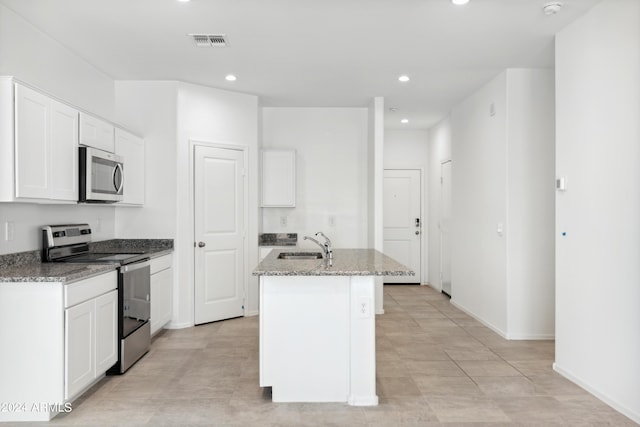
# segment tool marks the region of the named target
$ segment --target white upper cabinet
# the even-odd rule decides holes
[[[78,175],[77,158],[78,128],[78,111],[29,88],[15,84],[15,197],[19,199],[23,198],[68,201],[78,201]]]
[[[15,146],[16,178],[16,197],[35,198],[45,199],[49,197],[49,158],[51,142],[50,131],[50,98],[28,88],[15,85],[15,97],[16,101],[15,110],[16,119],[15,136],[16,142]]]
[[[78,201],[78,122],[79,112],[75,109],[52,99],[51,104],[51,148],[50,153],[51,185],[50,198],[56,200]]]
[[[262,150],[262,207],[295,207],[295,180],[296,176],[295,163],[295,150]]]
[[[119,204],[138,205],[143,205],[145,198],[145,141],[142,139],[120,128],[115,128],[115,153],[123,157],[125,181],[123,199]]]
[[[114,126],[106,121],[84,113],[80,113],[80,125],[79,144],[92,147],[109,152],[114,153]]]

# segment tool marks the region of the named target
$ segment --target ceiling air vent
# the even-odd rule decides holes
[[[196,47],[224,47],[228,46],[228,41],[225,34],[188,34],[188,36],[192,38]]]

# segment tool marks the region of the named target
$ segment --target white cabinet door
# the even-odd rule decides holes
[[[95,355],[96,365],[95,370],[97,376],[101,375],[116,363],[118,358],[117,325],[118,308],[117,307],[118,300],[117,291],[114,290],[95,299],[95,319],[96,331],[95,335],[96,339]]]
[[[90,300],[65,310],[65,399],[71,399],[93,381],[96,377],[95,364],[95,300]]]
[[[168,268],[151,275],[151,322],[150,326],[152,336],[171,320],[172,312],[172,295],[173,273],[172,268]]]
[[[23,198],[36,198],[45,199],[49,197],[49,152],[50,148],[49,131],[50,98],[23,86],[15,85],[15,118],[16,122],[15,137],[16,197]]]
[[[119,204],[143,205],[145,196],[145,143],[143,139],[116,127],[115,132],[115,153],[123,157],[125,181],[123,199]]]
[[[296,177],[295,164],[295,151],[291,150],[264,150],[262,153],[262,207],[295,207],[295,181]]]
[[[51,106],[50,147],[51,151],[50,158],[50,187],[49,198],[56,200],[78,201],[78,128],[79,112],[75,109],[52,99]]]
[[[114,126],[107,122],[92,116],[84,113],[80,113],[80,121],[79,144],[89,146],[112,153],[114,152]]]

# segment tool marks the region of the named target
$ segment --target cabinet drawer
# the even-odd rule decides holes
[[[166,269],[171,268],[172,264],[172,254],[168,254],[157,258],[151,259],[150,275],[152,275]]]
[[[96,297],[117,288],[117,271],[113,271],[87,279],[72,283],[64,287],[64,298],[65,308],[78,304],[82,302]]]

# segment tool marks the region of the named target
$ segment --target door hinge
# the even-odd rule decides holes
[[[443,185],[443,177],[441,177],[440,180],[441,185]]]

